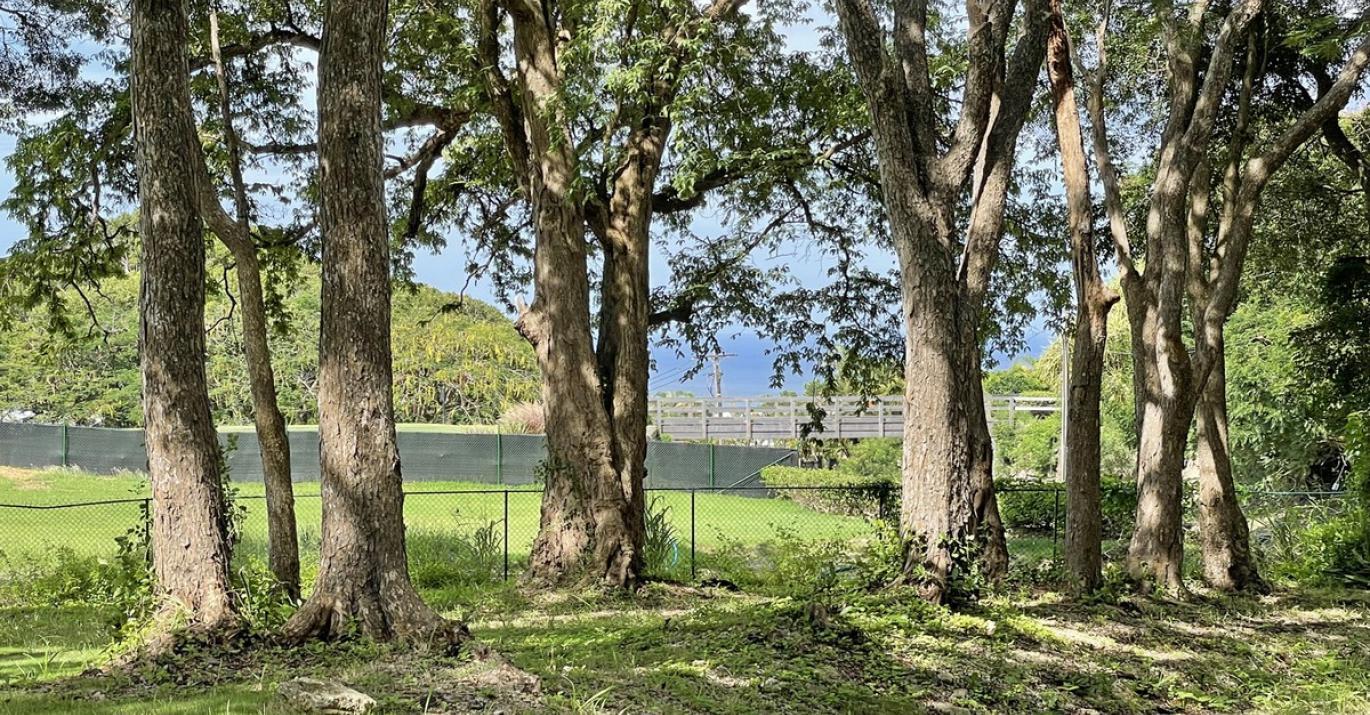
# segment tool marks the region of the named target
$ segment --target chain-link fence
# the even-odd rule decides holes
[[[472,482],[499,485],[526,485],[536,482],[539,466],[546,458],[546,442],[542,435],[478,434],[399,430],[397,437],[405,480]],[[0,422],[0,465],[22,468],[70,467],[96,474],[146,470],[146,457],[142,430]],[[795,452],[790,449],[649,441],[647,453],[647,487],[711,487],[741,484],[754,479],[763,467],[779,464],[795,465]],[[263,478],[257,437],[252,431],[219,433],[233,481],[259,483]],[[289,436],[293,481],[310,482],[319,480],[319,440],[315,429],[291,429]]]
[[[659,487],[647,488],[647,568],[651,574],[682,579],[763,571],[802,541],[857,543],[875,536],[878,522],[897,522],[900,495],[894,485],[826,486],[701,488]],[[411,484],[405,498],[406,535],[414,579],[422,588],[459,580],[508,578],[524,569],[539,525],[541,494],[536,488],[429,490]],[[79,558],[110,559],[118,552],[118,541],[140,525],[150,501],[136,498],[57,504],[0,504],[0,580],[56,553]],[[999,488],[998,495],[1012,560],[1019,566],[1058,557],[1065,533],[1065,490],[1046,486]],[[1351,504],[1338,492],[1243,492],[1242,500],[1256,546],[1266,551],[1295,547],[1298,534],[1307,526],[1334,518]],[[266,550],[266,512],[263,497],[254,495],[235,498],[238,557],[264,557]],[[317,491],[296,495],[302,562],[317,564],[322,505]],[[1131,525],[1131,513],[1124,503],[1110,508],[1105,494],[1104,547],[1109,556],[1121,557]],[[1186,523],[1195,524],[1191,509]]]

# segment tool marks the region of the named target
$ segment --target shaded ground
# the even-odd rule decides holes
[[[840,604],[656,585],[629,599],[590,594],[566,595],[493,593],[469,612],[474,634],[542,682],[537,694],[462,659],[405,653],[367,644],[321,645],[290,651],[261,647],[225,654],[193,652],[119,676],[75,677],[98,658],[108,635],[97,608],[0,609],[0,713],[289,713],[274,697],[276,684],[293,676],[312,675],[341,680],[377,698],[384,712],[891,712],[1185,712],[1370,713],[1370,594],[1346,592],[1285,593],[1263,598],[1203,598],[1184,604],[1128,598],[1104,605],[1065,604],[1052,594],[997,597],[958,613],[922,605],[905,592],[853,597]]]

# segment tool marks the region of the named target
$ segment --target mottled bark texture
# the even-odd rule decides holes
[[[1226,185],[1222,218],[1211,237],[1205,219],[1210,184],[1207,151],[1234,64],[1235,50],[1245,42],[1253,19],[1263,9],[1260,0],[1232,3],[1210,42],[1205,31],[1208,3],[1195,3],[1184,17],[1161,12],[1169,74],[1169,102],[1147,214],[1144,271],[1137,266],[1126,229],[1117,178],[1110,160],[1103,104],[1104,51],[1089,105],[1095,133],[1094,139],[1131,328],[1138,441],[1137,479],[1139,494],[1136,523],[1128,551],[1128,571],[1135,580],[1172,594],[1183,594],[1182,473],[1187,436],[1198,402],[1221,355],[1221,329],[1234,304],[1257,201],[1271,173],[1346,102],[1367,62],[1365,43],[1356,50],[1333,86],[1262,151],[1246,159],[1236,158]],[[1241,539],[1235,498],[1223,497],[1212,502],[1226,517],[1206,519],[1211,528],[1236,528],[1214,542]],[[1194,312],[1194,354],[1187,350],[1181,330],[1186,301]],[[1107,47],[1106,18],[1099,31],[1099,47]],[[1210,488],[1227,492],[1220,479],[1210,478]],[[1244,548],[1226,549],[1228,556],[1246,552]],[[1205,56],[1208,64],[1200,73],[1199,60]],[[1230,572],[1249,572],[1239,565]]]
[[[1076,313],[1065,431],[1065,452],[1067,499],[1065,542],[1066,563],[1075,589],[1086,594],[1096,589],[1102,580],[1100,480],[1100,405],[1107,338],[1107,315],[1120,297],[1105,285],[1100,276],[1091,228],[1093,210],[1072,66],[1070,40],[1059,0],[1051,0],[1051,24],[1047,42],[1047,65],[1053,104],[1053,117],[1062,164],[1068,215],[1068,231],[1075,289]]]
[[[1198,399],[1199,520],[1204,580],[1214,588],[1227,591],[1262,591],[1267,588],[1251,559],[1248,526],[1235,494],[1227,431],[1224,324],[1236,306],[1237,288],[1253,231],[1255,213],[1261,194],[1272,176],[1300,146],[1329,123],[1335,123],[1370,63],[1370,37],[1360,41],[1332,82],[1319,81],[1319,98],[1260,151],[1248,151],[1248,104],[1256,79],[1252,69],[1260,63],[1255,41],[1249,44],[1247,73],[1241,87],[1236,125],[1228,151],[1229,157],[1221,185],[1222,207],[1216,232],[1210,238],[1206,229],[1207,196],[1191,196],[1189,244],[1190,258],[1189,294],[1196,331],[1195,365],[1202,381]]]
[[[323,512],[320,566],[312,595],[284,627],[285,639],[336,638],[357,632],[369,638],[451,646],[468,638],[464,626],[444,619],[423,602],[409,579],[405,549],[402,484],[393,413],[390,338],[391,292],[388,232],[383,194],[381,104],[382,71],[386,30],[386,3],[379,0],[329,0],[325,4],[319,75],[319,140],[322,253],[319,396],[320,457]]]
[[[992,576],[1004,569],[1006,558],[994,495],[981,381],[979,326],[1002,233],[1004,205],[1017,141],[1042,62],[1046,23],[1045,2],[1027,2],[1022,32],[1009,59],[1005,54],[1016,2],[967,2],[969,66],[963,92],[962,109],[945,150],[937,145],[938,124],[926,45],[927,3],[916,1],[895,3],[892,29],[887,32],[870,0],[841,0],[837,5],[842,34],[871,115],[884,202],[899,263],[905,335],[905,416],[901,530],[908,543],[905,574],[919,582],[923,597],[938,602],[951,595],[953,582],[978,567]],[[957,212],[969,184],[972,202],[962,251]]]
[[[521,311],[517,327],[533,346],[540,365],[548,447],[539,533],[534,542],[528,575],[531,581],[548,585],[580,580],[621,588],[633,588],[641,580],[646,446],[649,306],[648,262],[654,187],[671,127],[667,111],[678,85],[677,73],[694,50],[688,40],[704,24],[734,13],[741,2],[722,0],[660,33],[666,47],[664,62],[653,69],[640,103],[623,113],[635,117],[620,148],[622,159],[613,175],[589,195],[579,188],[579,159],[570,123],[560,106],[563,77],[559,63],[558,33],[574,31],[549,25],[545,6],[518,0],[501,5],[489,0],[481,5],[481,54],[486,90],[504,134],[506,148],[535,222],[534,301]],[[498,31],[503,10],[512,20],[515,75],[507,79],[500,70]],[[591,318],[588,240],[599,242],[602,258],[598,321]]]
[[[299,559],[289,445],[285,420],[279,408],[268,338],[269,329],[257,248],[250,229],[250,206],[241,167],[241,151],[234,125],[229,84],[220,46],[217,13],[210,11],[210,40],[219,94],[219,105],[237,220],[223,211],[201,153],[195,163],[202,171],[200,202],[206,223],[233,256],[237,278],[239,307],[246,363],[254,412],[254,422],[263,469],[268,531],[268,566],[280,587],[292,601],[300,596]]]
[[[159,618],[167,629],[181,622],[190,629],[220,632],[237,627],[239,621],[229,580],[230,553],[220,469],[221,457],[211,417],[204,366],[205,253],[197,193],[198,179],[185,157],[197,149],[188,81],[186,10],[181,0],[137,0],[132,7],[131,81],[139,194],[139,225],[141,238],[140,349],[145,432],[152,497],[152,544],[158,595],[164,602]]]

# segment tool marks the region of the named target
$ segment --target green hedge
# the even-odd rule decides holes
[[[886,497],[888,509],[898,510],[898,479],[887,476],[868,476],[841,469],[812,469],[795,467],[773,466],[761,470],[762,483],[769,487],[810,487],[806,489],[776,489],[779,495],[825,513],[876,517],[880,515],[881,498]],[[1001,517],[1006,528],[1019,531],[1049,533],[1055,528],[1064,530],[1066,499],[1064,485],[1051,481],[1002,478],[996,480],[996,491]],[[1132,530],[1137,498],[1136,485],[1129,480],[1105,478],[1101,485],[1102,534],[1105,539],[1122,538]],[[829,490],[812,487],[835,487]]]
[[[1064,484],[1042,480],[998,479],[996,483],[996,495],[1002,520],[1006,528],[1034,532],[1051,532],[1054,524],[1059,531],[1064,529],[1066,498]],[[1137,495],[1135,484],[1129,480],[1106,478],[1101,482],[1101,497],[1102,535],[1105,539],[1121,538],[1131,531],[1136,509]]]
[[[877,518],[897,512],[898,484],[889,478],[857,475],[841,471],[780,466],[763,468],[761,475],[762,483],[769,487],[810,487],[798,489],[776,488],[778,495],[820,512],[850,516]]]

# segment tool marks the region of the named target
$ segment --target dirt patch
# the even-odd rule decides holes
[[[26,469],[4,466],[0,466],[0,478],[9,482],[11,487],[17,490],[36,491],[47,490],[49,486],[48,482],[40,476],[40,472],[36,470]]]

